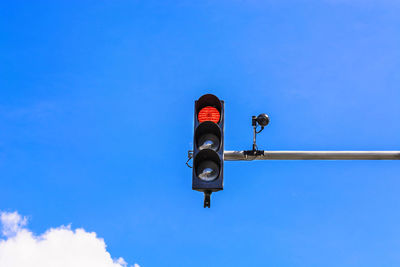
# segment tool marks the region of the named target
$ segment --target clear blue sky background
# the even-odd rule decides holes
[[[396,1],[360,0],[310,1],[3,1],[0,6],[0,209],[30,215],[30,227],[36,234],[64,223],[96,232],[105,239],[111,255],[145,267],[156,266],[400,266],[400,161],[308,161],[226,162],[224,191],[212,195],[212,209],[202,208],[202,194],[191,190],[191,170],[185,166],[187,152],[192,146],[194,100],[206,93],[214,93],[226,102],[225,143],[228,150],[250,149],[251,145],[251,116],[264,112],[270,114],[271,122],[258,139],[260,149],[283,150],[400,150],[400,3]]]

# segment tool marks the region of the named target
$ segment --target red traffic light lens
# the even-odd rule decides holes
[[[211,121],[215,123],[218,123],[220,119],[220,115],[219,111],[215,108],[210,106],[205,106],[207,107],[202,108],[198,114],[198,119],[200,123],[204,122],[205,121]]]

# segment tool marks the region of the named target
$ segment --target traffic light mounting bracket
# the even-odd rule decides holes
[[[253,136],[253,143],[252,150],[236,151],[224,151],[222,148],[222,165],[224,161],[242,161],[265,160],[400,160],[400,151],[270,151],[258,150],[256,142],[256,136],[263,131],[264,127],[269,124],[269,117],[265,114],[261,114],[258,116],[252,116]],[[203,191],[204,193],[204,207],[210,207],[210,198],[212,191],[208,189]],[[189,161],[193,159],[195,151],[190,149],[188,152],[188,159],[186,165],[190,168],[194,168],[189,165]],[[260,126],[260,130],[257,130],[257,126]],[[222,190],[222,186],[221,188],[218,190]]]
[[[269,123],[269,119],[268,115],[264,114],[260,114],[259,116],[252,116],[253,137],[253,141],[252,150],[246,150],[242,153],[246,156],[253,156],[255,157],[264,155],[264,150],[258,150],[258,147],[256,143],[256,136],[263,131],[264,127],[268,125]],[[188,150],[186,165],[190,168],[193,168],[189,163],[190,160],[193,159],[193,150]],[[211,192],[208,193],[204,195],[205,199],[204,200],[204,207],[209,207],[210,203],[210,198]],[[260,126],[260,130],[257,130],[257,126]],[[205,204],[208,203],[207,205]]]

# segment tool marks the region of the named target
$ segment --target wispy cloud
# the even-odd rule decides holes
[[[26,217],[22,217],[16,212],[11,213],[7,213],[3,212],[4,213],[0,213],[0,221],[2,225],[2,228],[1,228],[3,236],[7,237],[11,237],[17,234],[27,223],[27,219]]]
[[[61,267],[127,267],[128,265],[123,258],[112,259],[111,255],[106,249],[106,245],[103,239],[99,238],[94,232],[87,232],[83,229],[72,230],[70,226],[61,226],[56,228],[52,228],[40,235],[36,235],[26,228],[27,219],[16,212],[0,212],[0,218],[1,232],[5,238],[0,240],[0,266],[15,267],[23,267],[27,266],[34,267],[52,267],[56,266]],[[139,267],[136,263],[133,267]]]

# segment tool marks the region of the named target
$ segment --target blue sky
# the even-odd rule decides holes
[[[67,224],[95,232],[104,239],[111,255],[145,267],[160,266],[400,266],[400,164],[396,161],[304,161],[226,162],[224,190],[212,195],[212,209],[202,209],[202,194],[191,190],[191,170],[185,166],[187,152],[192,146],[194,100],[206,93],[213,93],[225,101],[225,149],[230,150],[251,149],[251,116],[264,112],[270,115],[271,123],[258,138],[258,148],[276,150],[399,150],[400,142],[400,15],[400,3],[396,1],[309,1],[7,1],[0,3],[0,209],[29,216],[29,228],[37,234],[53,227]]]

